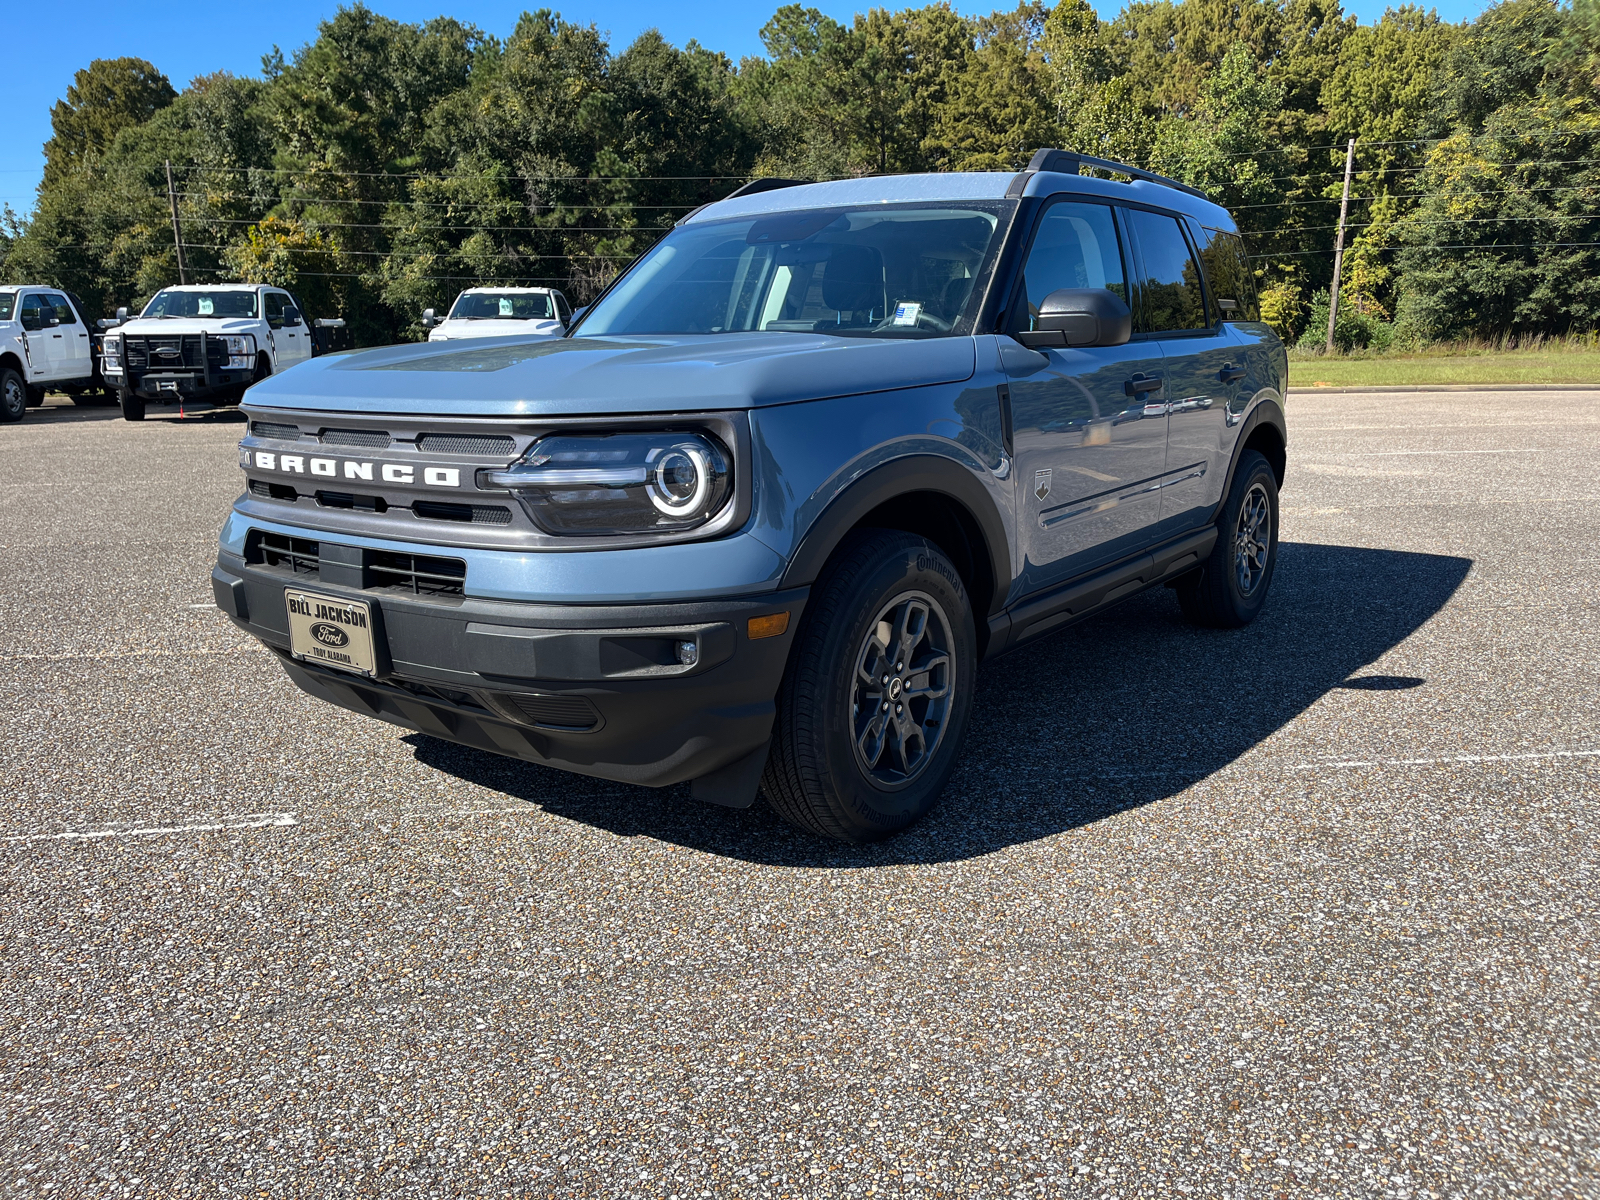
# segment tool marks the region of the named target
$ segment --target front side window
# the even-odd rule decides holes
[[[449,319],[482,320],[555,320],[555,310],[550,295],[543,293],[464,293],[459,297],[449,315]]]
[[[45,317],[54,315],[52,307],[46,305],[42,297],[36,294],[28,294],[23,298],[19,315],[20,321],[26,331],[40,331],[45,325]]]
[[[264,315],[265,319],[271,328],[280,329],[284,327],[284,310],[287,303],[287,297],[280,293],[268,292],[263,295]]]
[[[720,333],[770,331],[878,337],[928,337],[948,334],[962,316],[995,246],[1002,219],[1015,205],[991,203],[808,210],[681,226],[668,235],[588,312],[579,330],[583,335]]]
[[[1200,257],[1213,296],[1220,300],[1233,300],[1237,306],[1231,312],[1223,311],[1224,320],[1259,321],[1259,307],[1255,292],[1253,274],[1243,241],[1239,235],[1216,230],[1191,226],[1196,231]]]
[[[1033,330],[1041,302],[1052,292],[1066,288],[1079,289],[1104,288],[1127,303],[1128,295],[1122,255],[1111,207],[1104,205],[1061,201],[1048,209],[1041,219],[1024,267],[1023,287],[1026,298],[1026,324],[1022,324],[1023,314],[1019,312],[1010,327]]]
[[[165,290],[156,294],[142,312],[144,318],[227,319],[254,318],[257,314],[256,292],[241,290],[191,291]]]
[[[1143,270],[1139,283],[1140,302],[1136,312],[1136,327],[1139,332],[1150,333],[1203,330],[1209,327],[1200,275],[1178,221],[1171,216],[1140,210],[1126,210],[1138,247]]]
[[[42,298],[53,310],[53,314],[61,325],[73,325],[77,323],[73,310],[65,297],[58,294],[48,294]]]

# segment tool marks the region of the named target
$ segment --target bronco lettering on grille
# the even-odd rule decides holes
[[[254,451],[252,465],[261,470],[302,475],[308,474],[328,478],[341,476],[346,479],[373,480],[375,467],[384,483],[415,484],[415,468],[410,465],[367,462]],[[455,488],[462,487],[460,469],[452,467],[423,467],[420,480],[425,486]]]

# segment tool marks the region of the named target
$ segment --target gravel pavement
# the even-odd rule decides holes
[[[52,403],[0,431],[0,544],[8,570],[0,599],[0,881],[0,1196],[642,1196],[1600,1196],[1595,833],[1599,832],[1600,392],[1293,395],[1281,565],[1264,617],[1241,633],[1192,630],[1164,590],[983,669],[967,752],[940,809],[918,830],[873,848],[841,848],[793,832],[760,807],[740,814],[697,804],[683,786],[657,792],[570,776],[448,745],[311,701],[211,606],[208,577],[216,531],[238,487],[235,414],[123,423],[113,411]]]

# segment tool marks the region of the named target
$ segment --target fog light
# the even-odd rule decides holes
[[[678,641],[676,645],[676,654],[680,664],[689,667],[694,666],[698,660],[698,648],[696,643],[692,641]]]

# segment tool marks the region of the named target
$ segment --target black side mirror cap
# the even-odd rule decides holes
[[[1031,348],[1118,346],[1127,343],[1131,335],[1131,310],[1121,298],[1103,288],[1074,289],[1059,289],[1048,294],[1040,304],[1034,330],[1014,333],[1014,339]]]

